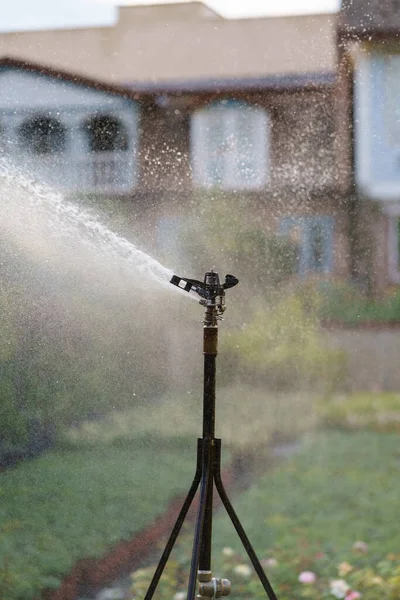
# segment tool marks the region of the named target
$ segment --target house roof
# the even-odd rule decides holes
[[[397,0],[342,0],[342,6],[338,22],[338,26],[339,32],[342,37],[357,38],[364,38],[373,36],[392,35],[400,35],[400,2]]]
[[[336,15],[316,15],[247,19],[225,19],[200,2],[153,6],[124,6],[119,9],[118,20],[114,26],[58,30],[32,31],[0,34],[0,55],[12,56],[20,60],[42,64],[59,71],[74,72],[84,78],[91,78],[118,86],[166,85],[170,82],[228,80],[301,76],[308,74],[334,73],[336,69]]]
[[[306,89],[333,85],[336,80],[336,74],[331,72],[311,73],[296,75],[275,75],[264,77],[220,78],[201,78],[197,80],[192,79],[161,82],[149,82],[130,84],[127,85],[127,89],[137,92],[161,94],[165,93],[169,94],[180,93],[190,94],[191,93],[214,93],[242,91],[277,90],[278,91]]]
[[[65,81],[91,88],[100,91],[119,95],[128,98],[132,98],[135,94],[134,90],[122,86],[114,85],[92,78],[79,75],[67,71],[55,69],[45,65],[23,60],[17,58],[4,56],[0,58],[0,70],[9,68],[21,70],[46,76],[62,81]]]
[[[16,69],[38,74],[79,85],[107,93],[115,94],[128,99],[137,99],[168,94],[189,94],[230,92],[241,91],[277,90],[279,91],[315,88],[332,85],[335,81],[337,75],[328,72],[320,73],[305,73],[301,75],[274,76],[259,78],[242,78],[183,80],[171,81],[158,83],[154,82],[135,83],[122,86],[110,84],[90,77],[84,77],[68,71],[54,69],[45,65],[25,61],[11,57],[0,57],[0,70],[7,68]]]

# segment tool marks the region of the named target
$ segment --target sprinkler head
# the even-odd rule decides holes
[[[222,314],[225,309],[225,290],[233,287],[238,284],[238,280],[235,276],[227,274],[225,277],[225,281],[221,286],[218,273],[211,271],[205,273],[204,281],[202,282],[197,280],[184,278],[174,275],[171,278],[170,283],[188,292],[192,291],[196,293],[200,296],[200,304],[207,307],[214,308],[218,314]]]

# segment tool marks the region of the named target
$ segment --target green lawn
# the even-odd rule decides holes
[[[394,433],[329,431],[316,433],[321,417],[323,423],[346,428],[349,416],[368,414],[369,429],[382,422],[382,414],[399,415],[400,409],[397,395],[355,396],[325,402],[319,411],[311,399],[301,395],[273,395],[249,388],[220,390],[217,405],[217,434],[223,438],[224,458],[249,450],[265,458],[264,450],[277,434],[283,439],[303,438],[301,452],[265,475],[246,493],[234,499],[234,505],[259,556],[278,560],[279,566],[271,571],[271,578],[279,591],[279,600],[295,600],[316,590],[299,586],[297,579],[300,570],[310,569],[317,573],[321,584],[318,597],[323,599],[328,579],[337,576],[337,565],[344,561],[355,562],[354,574],[364,565],[375,568],[388,555],[400,553],[400,534],[395,525],[398,512],[400,457],[398,438]],[[79,558],[103,555],[113,543],[130,537],[164,511],[173,496],[186,493],[194,473],[197,437],[201,432],[201,399],[193,393],[177,399],[166,397],[161,401],[111,415],[101,423],[90,423],[69,432],[63,439],[59,450],[23,464],[0,475],[0,600],[30,600],[45,586],[56,586]],[[234,573],[235,565],[246,560],[226,515],[220,513],[215,518],[215,562],[223,564],[221,574]],[[368,544],[368,554],[354,557],[352,546],[358,539]],[[186,564],[190,549],[190,541],[177,549],[178,563]],[[224,547],[233,547],[235,555],[234,560],[221,554]],[[240,581],[238,595],[249,594]],[[376,600],[364,591],[364,600]],[[260,593],[256,586],[251,596]],[[379,598],[392,598],[388,593]]]
[[[186,492],[193,478],[196,456],[196,438],[201,435],[202,415],[201,392],[175,398],[169,397],[137,406],[129,411],[113,413],[101,422],[91,422],[66,432],[60,441],[59,449],[34,460],[26,462],[0,476],[0,580],[1,600],[28,600],[44,587],[58,585],[60,580],[79,558],[101,556],[114,542],[129,538],[164,510],[173,496]],[[219,391],[217,405],[217,434],[224,438],[223,460],[250,450],[264,456],[272,437],[278,433],[285,437],[295,437],[315,428],[316,414],[311,401],[303,395],[270,395],[259,389],[231,388]],[[289,411],[294,418],[289,420],[285,417]]]
[[[130,537],[164,511],[172,497],[184,492],[193,476],[196,444],[185,440],[166,441],[155,439],[122,445],[99,446],[79,451],[52,452],[35,460],[24,463],[0,475],[0,600],[27,600],[36,596],[44,586],[57,586],[60,580],[79,558],[101,556],[111,544]]]
[[[253,452],[266,446],[278,435],[282,438],[296,438],[316,428],[318,420],[318,415],[312,395],[304,393],[274,393],[246,385],[218,389],[216,404],[216,435],[223,439],[224,447],[228,447],[234,451],[248,451]],[[66,432],[64,440],[67,444],[80,446],[122,440],[131,439],[133,434],[141,436],[162,436],[168,439],[181,436],[193,436],[193,440],[201,436],[202,416],[202,392],[198,391],[176,397],[167,395],[155,402],[137,406],[128,411],[115,412],[106,417],[104,421],[87,423],[78,428]]]
[[[364,540],[369,544],[369,557],[377,559],[387,552],[400,552],[400,528],[393,527],[398,515],[400,492],[400,445],[398,435],[365,432],[350,434],[335,432],[318,434],[304,442],[300,453],[271,472],[266,474],[245,494],[236,500],[237,509],[254,543],[262,553],[278,544],[291,544],[296,539],[305,539],[308,543],[319,544],[339,557],[346,553],[355,541]],[[215,544],[238,546],[235,535],[231,530],[230,524],[221,519]]]

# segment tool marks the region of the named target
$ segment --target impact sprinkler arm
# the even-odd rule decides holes
[[[198,294],[201,298],[199,303],[211,310],[206,312],[205,322],[209,322],[213,317],[216,319],[220,318],[225,310],[225,290],[233,287],[238,284],[238,280],[235,276],[227,274],[225,277],[225,281],[221,286],[217,272],[210,271],[206,273],[203,282],[192,279],[183,278],[173,275],[169,282],[188,292],[192,291]]]
[[[200,485],[198,512],[196,521],[187,594],[187,600],[194,600],[196,593],[196,585],[198,581],[198,600],[205,600],[229,595],[231,588],[230,580],[212,577],[211,560],[213,493],[214,485],[237,533],[270,600],[278,600],[271,586],[224,489],[220,472],[221,458],[221,440],[215,438],[215,386],[216,358],[218,350],[218,323],[225,309],[225,290],[235,286],[238,282],[237,278],[231,275],[226,275],[225,282],[221,285],[218,274],[211,271],[206,273],[203,282],[172,276],[171,283],[188,292],[192,291],[200,295],[200,304],[205,307],[205,316],[203,326],[204,381],[203,394],[203,437],[198,439],[196,472],[191,486],[164,550],[144,600],[151,600],[196,493]]]

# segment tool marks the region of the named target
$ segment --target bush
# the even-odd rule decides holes
[[[4,376],[0,379],[0,437],[1,441],[0,454],[7,449],[9,450],[14,447],[19,447],[27,442],[28,436],[28,425],[26,419],[18,408],[16,392],[15,387],[11,379]]]
[[[246,380],[263,384],[273,390],[306,389],[316,387],[325,391],[330,391],[339,385],[344,378],[345,366],[345,355],[340,351],[327,348],[322,342],[316,318],[299,295],[292,294],[280,300],[274,305],[258,310],[247,324],[240,330],[227,332],[222,353],[226,353],[223,363],[230,376],[236,375]]]
[[[359,289],[349,284],[331,284],[325,283],[319,287],[320,301],[319,315],[321,319],[325,321],[339,322],[348,325],[352,326],[364,323],[396,323],[400,321],[400,296],[397,292],[383,299],[377,299],[361,293]]]
[[[121,409],[164,392],[168,384],[168,363],[167,356],[169,323],[161,314],[159,323],[155,324],[154,307],[148,308],[148,290],[139,299],[137,290],[133,290],[132,297],[122,297],[125,292],[107,282],[95,292],[90,281],[71,280],[70,265],[66,267],[65,273],[51,273],[49,265],[35,263],[28,258],[22,257],[18,260],[14,257],[1,276],[0,309],[0,329],[1,333],[0,356],[1,393],[2,405],[0,409],[0,455],[13,450],[19,454],[30,451],[27,447],[39,446],[42,432],[47,439],[50,430],[56,434],[65,427],[89,418],[98,418],[115,409]],[[27,434],[33,423],[35,439]],[[152,291],[152,300],[157,295]],[[149,321],[154,321],[150,330]]]
[[[164,259],[170,264],[179,264],[179,268],[187,271],[189,277],[199,278],[201,274],[215,267],[221,277],[230,272],[239,278],[240,285],[235,291],[235,307],[240,303],[241,309],[253,304],[253,298],[263,298],[273,296],[295,271],[297,262],[297,251],[292,242],[285,237],[278,235],[266,225],[265,208],[251,195],[243,196],[233,193],[226,193],[215,191],[208,194],[200,194],[193,203],[184,217],[177,219],[174,225],[175,235],[167,237]],[[168,249],[168,238],[171,243]]]
[[[318,410],[322,425],[328,428],[336,428],[354,431],[361,430],[381,431],[392,432],[400,432],[400,394],[392,393],[374,393],[362,392],[348,395],[334,396],[330,398],[325,398],[320,404]]]

